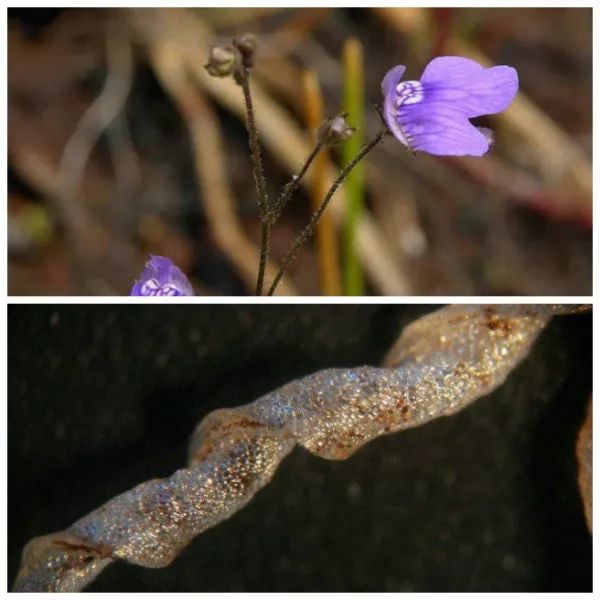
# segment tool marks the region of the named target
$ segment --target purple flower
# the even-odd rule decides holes
[[[150,255],[150,260],[147,262],[143,271],[131,290],[130,296],[190,296],[194,295],[193,289],[187,278],[184,274],[169,258]]]
[[[475,61],[461,57],[445,56],[433,59],[426,67],[420,81],[400,81],[406,69],[404,65],[397,65],[387,73],[382,83],[384,98],[384,117],[391,132],[411,150],[427,152],[436,155],[465,155],[482,156],[490,149],[493,139],[490,130],[482,130],[472,125],[469,118],[501,112],[511,104],[518,90],[518,75],[514,68],[506,66],[483,67]]]

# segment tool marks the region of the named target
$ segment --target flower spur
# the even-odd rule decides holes
[[[519,84],[516,70],[508,66],[497,66],[486,68],[474,61],[463,57],[444,56],[433,59],[426,67],[419,81],[401,81],[406,69],[404,65],[396,65],[385,76],[382,83],[384,98],[384,116],[387,126],[397,139],[413,151],[422,151],[433,155],[482,156],[491,148],[493,136],[489,130],[474,126],[469,119],[480,116],[502,112],[512,103],[518,90]]]

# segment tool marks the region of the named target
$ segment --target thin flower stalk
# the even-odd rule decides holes
[[[270,225],[273,225],[278,219],[282,211],[298,188],[302,179],[313,162],[321,150],[323,145],[320,141],[315,146],[304,162],[298,174],[293,175],[291,180],[284,186],[280,194],[269,211],[268,218]]]
[[[259,268],[256,287],[256,295],[262,295],[267,260],[269,251],[270,231],[270,224],[268,218],[268,198],[261,154],[261,149],[256,126],[249,79],[249,71],[248,67],[243,67],[243,71],[239,81],[243,93],[246,110],[246,121],[249,138],[250,155],[253,168],[253,173],[258,199],[259,212],[261,220],[261,246]]]
[[[361,160],[389,134],[389,130],[384,127],[378,134],[362,147],[360,151],[354,159],[341,171],[318,208],[313,214],[309,223],[293,243],[283,261],[279,271],[269,289],[268,294],[272,296],[285,271],[290,262],[294,259],[298,251],[311,237],[321,216],[340,185]]]

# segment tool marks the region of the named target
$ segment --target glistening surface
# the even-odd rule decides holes
[[[591,317],[579,316],[556,319],[502,388],[456,416],[370,443],[347,462],[324,462],[298,449],[283,462],[273,481],[244,510],[194,542],[170,568],[155,572],[118,564],[103,574],[92,589],[165,590],[530,590],[590,589],[591,541],[586,532],[575,482],[574,443],[590,384]],[[398,307],[188,307],[184,310],[167,307],[136,307],[67,307],[50,310],[43,307],[20,307],[11,311],[11,404],[9,410],[9,509],[11,569],[13,575],[23,543],[33,536],[65,527],[101,502],[143,480],[169,474],[184,463],[187,441],[194,424],[211,409],[242,404],[290,379],[324,367],[379,363],[400,326],[427,309]]]

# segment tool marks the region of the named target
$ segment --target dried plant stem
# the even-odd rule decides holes
[[[249,79],[250,70],[245,67],[240,78],[239,83],[242,89],[246,111],[246,121],[249,138],[250,153],[256,189],[257,190],[259,211],[262,224],[261,231],[261,245],[259,265],[256,288],[256,295],[262,295],[267,260],[269,251],[270,227],[268,216],[269,206],[261,154],[261,150],[255,118]]]
[[[316,238],[317,256],[319,265],[320,285],[322,295],[333,296],[340,295],[342,290],[338,243],[332,215],[328,211],[322,215],[317,226]],[[304,73],[305,111],[305,118],[308,129],[316,133],[324,118],[323,98],[320,87],[318,75],[315,71],[309,70]],[[312,209],[317,210],[321,200],[327,192],[327,171],[328,153],[326,149],[316,158],[310,180],[310,193]]]
[[[268,219],[271,226],[276,222],[285,206],[298,188],[302,179],[310,166],[319,153],[323,146],[321,142],[318,142],[305,161],[297,175],[293,175],[291,180],[284,186],[280,194],[276,200],[273,206],[269,211]]]
[[[94,228],[90,218],[79,196],[90,157],[102,136],[122,111],[131,90],[133,71],[133,54],[131,44],[122,30],[113,25],[106,30],[106,53],[108,73],[101,92],[90,104],[64,147],[57,174],[58,185],[57,192],[50,197],[65,226],[65,237],[70,250],[73,274],[84,292],[90,294],[96,293],[93,274],[97,260],[93,250],[94,244],[90,242]]]
[[[339,186],[359,162],[389,134],[389,130],[384,127],[378,134],[362,147],[360,151],[352,161],[341,171],[318,208],[313,214],[309,223],[296,239],[282,262],[281,267],[270,287],[267,295],[273,295],[276,288],[290,262],[294,259],[300,247],[308,241],[314,232],[319,219]]]

